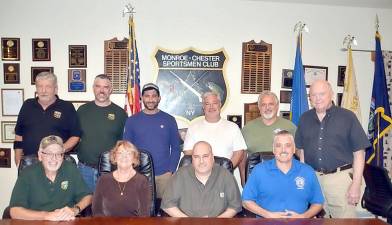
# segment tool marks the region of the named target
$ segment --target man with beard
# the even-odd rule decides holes
[[[80,106],[77,112],[81,127],[82,133],[81,140],[77,148],[78,159],[79,159],[78,167],[86,183],[92,192],[94,192],[97,180],[98,172],[97,168],[100,154],[111,149],[115,145],[117,141],[122,139],[124,126],[127,116],[124,109],[111,102],[110,97],[112,90],[112,86],[110,78],[104,74],[100,74],[95,77],[93,88],[95,100]]]
[[[277,115],[279,108],[279,102],[277,96],[273,92],[269,91],[264,91],[260,93],[258,100],[258,105],[259,111],[261,116],[249,122],[243,127],[242,132],[247,145],[247,153],[250,155],[254,153],[261,152],[271,152],[273,147],[272,145],[273,139],[275,133],[281,130],[285,130],[289,131],[293,136],[297,127],[290,121],[286,119],[282,118]],[[245,153],[245,155],[239,166],[240,170],[241,180],[241,184],[244,185],[245,181],[245,169],[247,157]]]
[[[273,136],[273,153],[275,158],[259,164],[255,166],[249,178],[244,187],[242,195],[243,203],[244,207],[257,215],[266,218],[312,218],[321,211],[324,200],[322,193],[321,188],[314,170],[310,166],[300,162],[293,158],[296,149],[293,135],[286,130],[282,130]]]
[[[171,177],[172,173],[176,171],[177,166],[180,156],[180,151],[179,142],[180,138],[176,121],[174,117],[158,109],[158,105],[160,101],[160,92],[158,86],[152,83],[146,83],[142,89],[142,100],[144,107],[142,111],[128,118],[125,125],[123,139],[129,141],[135,145],[138,149],[148,151],[152,156],[154,164],[155,176],[156,174],[155,180],[157,189],[157,197],[161,198],[168,181]]]

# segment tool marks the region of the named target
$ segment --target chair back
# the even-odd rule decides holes
[[[256,153],[250,154],[247,159],[246,166],[245,176],[245,180],[246,182],[251,173],[254,167],[259,163],[261,163],[274,158],[274,154],[271,152],[258,152]]]
[[[155,216],[156,214],[156,203],[155,205],[156,198],[155,175],[153,166],[153,162],[151,154],[146,151],[140,150],[139,149],[140,155],[140,162],[139,166],[135,169],[141,174],[142,174],[147,177],[151,189],[152,197],[150,216]],[[98,172],[99,176],[103,174],[112,172],[113,171],[117,168],[116,165],[111,164],[110,159],[110,151],[104,151],[100,156],[98,166]]]
[[[223,157],[214,156],[215,163],[227,169],[232,173],[233,173],[233,165],[230,159]],[[181,159],[179,163],[179,167],[190,165],[192,164],[192,156],[190,155],[184,155]]]
[[[18,168],[18,177],[22,171],[23,170],[27,167],[37,163],[39,162],[37,155],[33,154],[34,155],[26,155],[21,158]],[[76,165],[76,163],[75,159],[71,156],[67,154],[65,155],[64,156],[64,160],[72,162]]]
[[[392,185],[388,173],[384,168],[373,166],[374,165],[365,164],[364,172],[364,176],[366,184],[365,192],[362,199],[362,207],[366,209],[372,213],[379,216],[386,217],[389,221],[392,216]]]

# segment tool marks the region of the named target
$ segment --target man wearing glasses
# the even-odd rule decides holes
[[[71,162],[63,160],[64,152],[64,147],[62,139],[58,136],[50,135],[42,139],[40,143],[38,153],[39,163],[33,165],[22,171],[17,180],[13,190],[10,202],[10,211],[11,217],[15,219],[36,220],[66,221],[72,220],[85,208],[91,204],[92,198],[88,188],[84,182],[75,164]]]

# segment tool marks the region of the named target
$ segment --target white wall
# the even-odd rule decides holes
[[[336,91],[342,92],[336,86],[338,65],[346,65],[346,53],[341,51],[343,38],[348,34],[354,35],[358,41],[360,49],[374,49],[374,26],[375,14],[379,15],[381,25],[380,31],[383,36],[382,47],[386,50],[392,50],[392,10],[278,3],[238,0],[139,0],[131,2],[136,8],[135,22],[141,68],[141,84],[155,80],[157,73],[152,55],[157,46],[178,51],[190,47],[202,50],[214,50],[224,47],[228,56],[226,71],[226,80],[230,89],[229,101],[222,114],[243,114],[243,103],[256,101],[257,95],[240,95],[241,57],[242,42],[253,40],[263,40],[273,45],[272,72],[272,90],[279,94],[282,68],[292,68],[294,63],[295,43],[294,25],[299,21],[305,21],[311,31],[303,37],[303,63],[310,65],[329,66],[328,78]],[[93,98],[91,88],[93,77],[97,74],[103,72],[103,41],[118,36],[127,36],[128,32],[127,18],[122,16],[121,12],[127,1],[99,0],[33,0],[29,1],[19,0],[0,0],[0,37],[21,37],[21,85],[4,85],[2,75],[0,79],[1,88],[25,88],[25,98],[33,96],[35,87],[30,85],[30,66],[53,66],[59,78],[59,97],[69,100],[89,100]],[[68,44],[88,44],[87,93],[67,93]],[[363,119],[363,127],[367,127],[369,102],[372,84],[373,68],[369,53],[353,52],[354,64],[357,76]],[[50,38],[52,46],[52,62],[31,62],[31,38]],[[10,169],[0,168],[0,211],[6,207],[16,178],[16,170],[14,166]],[[118,104],[122,106],[124,102],[124,95],[113,95],[112,99]],[[16,120],[16,117],[2,117],[1,120]],[[10,147],[13,145],[1,143],[0,147]],[[281,109],[289,109],[289,105],[281,105]],[[178,126],[183,127],[188,126],[182,122]],[[0,72],[3,70],[3,61],[0,65]]]

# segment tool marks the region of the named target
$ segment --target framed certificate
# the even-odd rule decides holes
[[[42,72],[47,72],[54,73],[54,68],[52,67],[31,67],[31,84],[34,85],[35,85],[35,80],[37,75]]]
[[[24,99],[24,90],[22,89],[1,89],[1,94],[2,112],[2,116],[17,116],[23,103]]]
[[[37,39],[32,39],[32,60],[35,61],[50,61],[51,59],[51,48],[50,39],[46,38],[39,38]]]
[[[20,38],[10,38],[4,37],[6,38],[1,38],[1,42],[2,58],[3,61],[19,61],[20,59]]]
[[[83,68],[87,67],[87,45],[69,45],[69,67],[72,68]]]
[[[19,63],[5,63],[3,64],[4,84],[19,84],[20,82],[20,67]]]
[[[14,121],[1,121],[1,129],[2,133],[1,138],[2,143],[13,143],[13,142],[15,138],[15,130],[16,122]]]
[[[304,65],[304,74],[306,86],[309,87],[314,81],[322,79],[323,80],[328,80],[328,68],[329,67]]]

